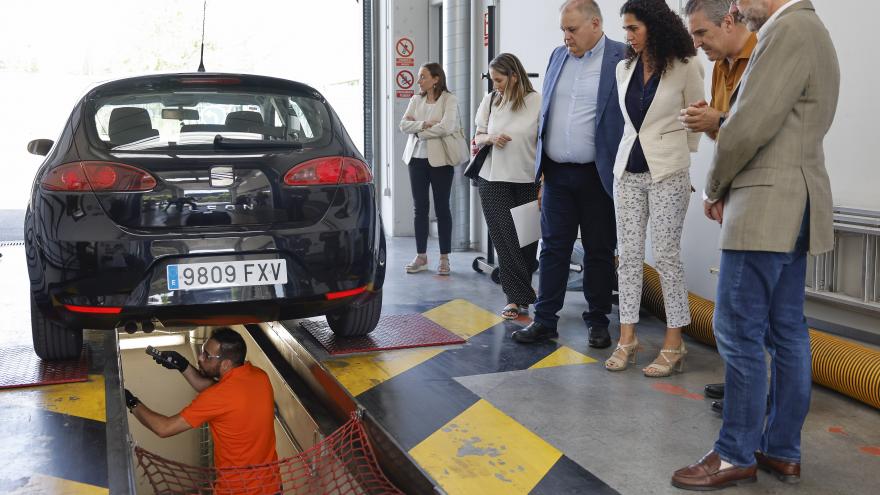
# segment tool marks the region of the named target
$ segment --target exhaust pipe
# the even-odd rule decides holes
[[[138,331],[138,324],[136,321],[130,320],[131,321],[127,321],[124,325],[124,329],[127,333],[132,334],[133,334]]]

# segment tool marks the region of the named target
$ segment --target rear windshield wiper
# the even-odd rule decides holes
[[[278,148],[301,150],[304,146],[300,143],[285,141],[262,140],[244,139],[237,139],[224,137],[218,133],[213,140],[214,147],[227,149]]]

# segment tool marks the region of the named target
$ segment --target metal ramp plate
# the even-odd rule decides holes
[[[43,361],[36,355],[31,347],[18,345],[7,347],[0,347],[0,389],[27,387],[33,386],[88,381],[88,361],[84,343],[84,348],[78,360],[51,362]]]
[[[461,344],[465,342],[462,338],[420,314],[409,314],[407,315],[382,315],[376,329],[366,336],[346,338],[336,336],[330,329],[326,321],[320,320],[309,320],[300,322],[301,327],[313,335],[331,355],[348,354],[428,346],[452,345]]]

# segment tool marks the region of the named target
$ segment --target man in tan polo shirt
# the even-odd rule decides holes
[[[681,119],[686,128],[693,132],[705,132],[711,139],[715,139],[721,124],[726,117],[742,76],[757,42],[756,34],[750,31],[743,22],[740,14],[729,12],[735,0],[689,0],[685,7],[689,30],[693,39],[695,48],[702,48],[708,59],[714,62],[711,93],[712,97],[711,103],[696,102],[682,111]],[[712,410],[720,414],[723,408],[724,383],[706,385],[706,396],[717,400],[712,403]]]
[[[688,27],[696,48],[702,48],[708,59],[715,63],[712,76],[712,103],[702,101],[693,103],[686,109],[682,110],[682,121],[691,132],[704,132],[714,140],[722,122],[730,108],[741,78],[757,42],[756,34],[749,31],[743,22],[739,13],[731,13],[730,8],[735,0],[689,0],[686,5],[685,12],[688,18]]]

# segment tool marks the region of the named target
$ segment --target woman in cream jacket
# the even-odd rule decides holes
[[[455,164],[449,164],[440,138],[458,132],[460,125],[457,98],[447,89],[445,73],[438,63],[428,63],[420,68],[418,82],[421,93],[412,97],[399,126],[401,130],[409,135],[403,157],[404,162],[408,164],[414,205],[414,226],[417,248],[417,257],[404,267],[407,273],[417,273],[428,268],[427,254],[430,202],[428,194],[429,188],[433,191],[434,207],[438,222],[440,257],[437,275],[449,275],[450,267],[448,255],[451,250],[452,217],[450,207],[450,196]]]
[[[703,68],[698,60],[691,39],[680,18],[668,6],[665,0],[628,0],[620,9],[629,46],[627,57],[618,64],[616,74],[619,99],[625,123],[614,169],[614,187],[619,259],[618,275],[619,281],[620,339],[616,348],[605,364],[608,370],[619,371],[634,363],[639,344],[634,330],[639,318],[646,231],[650,221],[655,263],[660,276],[665,305],[667,330],[662,348],[653,363],[642,370],[650,378],[668,376],[676,369],[681,372],[686,349],[681,337],[681,328],[691,322],[680,249],[682,227],[692,191],[689,174],[690,153],[697,151],[700,134],[688,132],[679,121],[680,110],[704,97]]]

